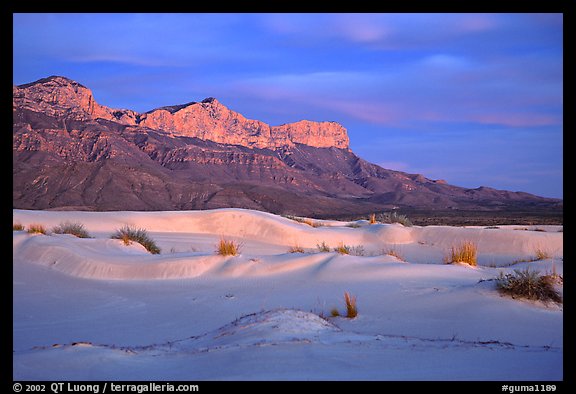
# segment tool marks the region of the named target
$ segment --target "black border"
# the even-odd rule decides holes
[[[46,2],[14,2],[2,5],[2,29],[11,30],[2,32],[4,53],[13,50],[7,39],[12,36],[12,13],[39,12],[43,13],[98,12],[106,13],[151,12],[212,12],[217,13],[278,12],[353,12],[361,13],[370,12],[411,13],[416,12],[431,13],[444,12],[449,13],[458,12],[473,13],[478,12],[501,13],[564,13],[564,81],[565,107],[570,111],[564,111],[564,130],[568,131],[570,145],[567,150],[564,143],[564,160],[572,161],[569,149],[576,146],[572,144],[571,135],[576,129],[574,119],[575,106],[574,93],[576,86],[574,52],[576,45],[576,35],[573,31],[575,0],[551,0],[532,2],[525,0],[504,0],[497,2],[476,2],[454,0],[424,1],[419,2],[410,1],[364,2],[332,3],[300,4],[284,1],[262,3],[256,2],[241,2],[224,6],[216,2],[164,3],[161,9],[155,3],[123,2],[119,1],[90,3],[74,1]],[[557,387],[556,392],[562,392],[569,388],[574,391],[575,377],[572,372],[576,346],[572,332],[574,328],[572,320],[574,308],[572,302],[574,252],[567,247],[565,271],[564,337],[564,382],[521,382],[513,381],[471,382],[444,381],[436,382],[421,381],[351,382],[317,381],[311,382],[286,381],[268,382],[213,382],[191,381],[186,383],[198,384],[202,393],[208,390],[238,390],[252,388],[268,390],[277,389],[296,389],[306,382],[307,388],[325,390],[330,388],[347,390],[370,389],[374,387],[404,390],[462,392],[472,389],[489,393],[502,392],[502,384],[515,385],[551,384]],[[8,332],[5,320],[2,331],[1,350],[4,366],[12,366],[11,357],[14,332]],[[13,367],[0,373],[7,390],[13,393]],[[5,262],[3,279],[7,282],[12,278],[12,266]],[[564,179],[573,180],[573,165],[564,166]],[[563,200],[574,201],[573,189],[565,188]],[[10,118],[6,96],[2,110],[6,124]],[[5,298],[11,300],[9,311],[12,315],[13,309],[11,286],[5,285],[3,289],[11,294]],[[8,148],[11,144],[6,131],[6,140],[2,145],[7,151],[1,158],[9,158]],[[565,237],[572,239],[571,223],[564,227]],[[571,218],[572,207],[568,204],[564,207],[567,217]],[[7,97],[9,87],[7,82],[2,86]],[[12,217],[12,211],[7,209],[6,217]],[[99,382],[85,381],[90,384]],[[4,239],[9,239],[8,233]]]

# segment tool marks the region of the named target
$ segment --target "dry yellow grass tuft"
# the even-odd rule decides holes
[[[224,256],[235,256],[239,254],[240,252],[240,245],[236,242],[231,240],[227,240],[223,238],[222,237],[217,245],[216,253],[219,255]]]
[[[295,245],[290,247],[288,251],[290,253],[305,253],[305,249],[297,244]]]
[[[369,224],[376,224],[377,222],[376,218],[376,214],[375,213],[371,213],[373,214],[370,214],[369,219]]]
[[[27,232],[31,234],[42,234],[46,235],[47,231],[45,227],[43,225],[39,224],[30,224],[28,227],[28,228]]]
[[[351,254],[351,250],[350,246],[342,244],[344,243],[342,242],[340,242],[338,246],[334,248],[334,251],[338,253],[343,255],[347,255]]]
[[[118,239],[122,240],[125,245],[130,245],[132,241],[139,243],[147,250],[152,254],[160,254],[161,250],[156,244],[150,237],[145,229],[141,228],[136,228],[126,225],[119,229],[113,234],[111,236],[112,239]]]
[[[541,248],[536,248],[535,251],[535,260],[533,261],[545,260],[551,258],[551,254],[547,251]]]
[[[346,317],[351,319],[356,317],[358,314],[356,297],[351,296],[348,292],[344,293],[346,308]]]
[[[453,246],[450,251],[449,255],[445,259],[446,264],[456,263],[463,263],[467,264],[471,266],[477,266],[477,245],[470,241],[466,241],[458,246]]]

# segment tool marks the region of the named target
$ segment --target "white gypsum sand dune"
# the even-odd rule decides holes
[[[66,221],[81,223],[94,238],[82,239],[66,234],[40,235],[15,230],[13,239],[14,295],[14,379],[126,379],[241,380],[245,379],[498,380],[562,380],[562,305],[506,298],[496,291],[494,277],[528,267],[543,273],[563,274],[563,234],[560,226],[479,228],[463,228],[439,226],[418,227],[357,222],[355,228],[340,222],[314,220],[324,226],[314,227],[272,214],[240,209],[223,209],[209,211],[153,212],[70,212],[13,210],[13,221],[26,227],[36,222],[50,229]],[[137,243],[127,245],[109,236],[124,225],[145,229],[162,251],[154,256]],[[478,246],[478,267],[443,263],[449,249],[466,240]],[[357,297],[359,315],[354,319],[330,317],[332,308],[345,315],[344,295],[346,291]],[[241,252],[236,256],[218,256],[215,251],[220,238],[238,242]],[[317,245],[324,243],[331,248],[348,244],[356,255],[343,255],[333,251],[320,253]],[[546,259],[534,261],[536,250],[546,251]],[[298,245],[305,253],[288,253]]]

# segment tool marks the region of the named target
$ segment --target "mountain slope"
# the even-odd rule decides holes
[[[200,209],[235,207],[264,210],[276,213],[315,216],[360,214],[393,208],[488,210],[558,206],[561,200],[543,198],[524,193],[503,191],[487,188],[467,189],[428,179],[421,175],[388,170],[362,160],[349,149],[349,141],[346,129],[337,123],[303,121],[274,127],[260,121],[247,119],[212,98],[182,105],[162,107],[145,113],[108,108],[97,103],[89,89],[68,78],[53,76],[28,84],[13,87],[13,207],[28,209],[159,210]]]

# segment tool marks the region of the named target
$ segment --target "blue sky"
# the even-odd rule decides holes
[[[23,84],[51,75],[64,75],[91,88],[98,103],[116,108],[127,108],[143,112],[158,107],[215,97],[225,105],[247,117],[276,125],[305,119],[338,121],[347,128],[353,151],[364,159],[388,168],[414,173],[466,187],[484,186],[562,198],[563,188],[563,14],[275,14],[13,14],[13,84]]]

